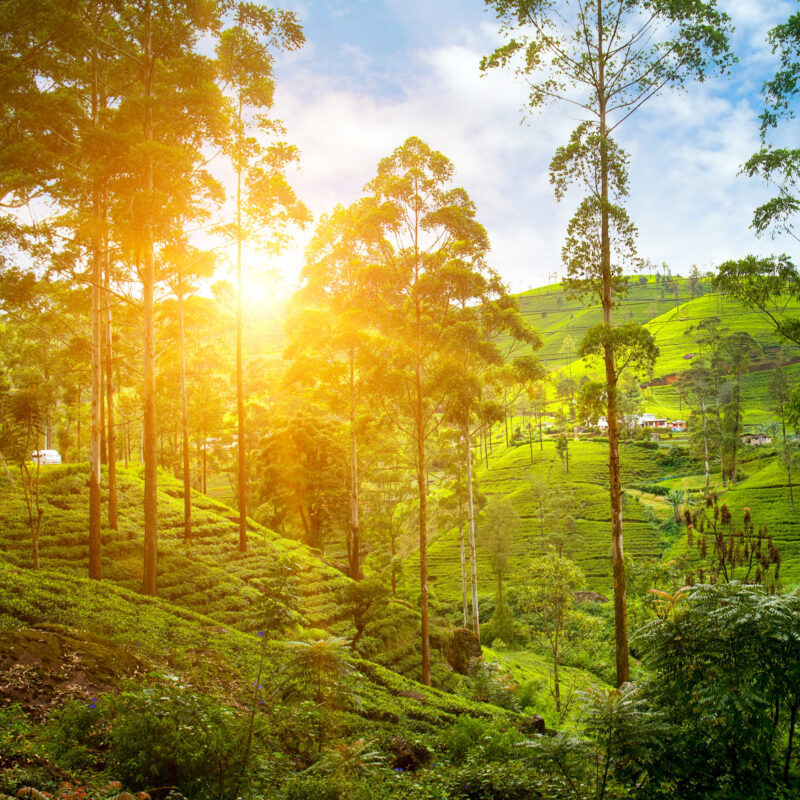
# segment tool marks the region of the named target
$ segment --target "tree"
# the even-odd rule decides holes
[[[427,540],[427,445],[441,423],[440,409],[463,383],[462,358],[465,346],[460,319],[472,316],[472,307],[477,301],[489,300],[500,291],[501,283],[483,262],[489,244],[484,228],[475,220],[475,207],[463,188],[452,188],[453,166],[447,158],[414,136],[379,163],[377,175],[367,186],[375,201],[374,225],[380,233],[382,257],[378,267],[378,327],[383,339],[374,348],[386,400],[399,410],[392,415],[414,446],[419,518],[420,586],[422,657],[422,682],[430,685],[430,661]],[[477,348],[482,344],[480,338],[470,346]]]
[[[289,415],[275,414],[266,419],[268,432],[261,441],[261,450],[257,461],[260,478],[257,497],[260,501],[272,505],[272,525],[291,512],[300,521],[304,543],[323,552],[332,531],[340,530],[347,491],[341,481],[345,463],[345,452],[343,430],[335,421],[312,409],[301,409]]]
[[[246,241],[261,239],[272,254],[279,250],[287,227],[305,224],[309,218],[308,210],[296,197],[285,176],[286,168],[297,159],[296,149],[282,142],[263,144],[263,137],[283,134],[281,125],[267,116],[273,102],[274,84],[274,51],[282,48],[293,50],[305,43],[302,31],[293,12],[278,11],[238,0],[233,5],[234,24],[222,33],[217,46],[217,67],[222,85],[231,95],[231,124],[229,152],[236,180],[234,221],[228,231],[235,245],[236,305],[236,340],[235,373],[237,404],[237,505],[239,513],[239,551],[247,552],[247,494],[246,433],[242,343],[243,329],[243,248]]]
[[[375,243],[370,241],[365,219],[372,209],[369,201],[360,201],[347,208],[339,206],[330,214],[322,217],[306,253],[306,262],[301,275],[303,285],[293,298],[294,310],[287,326],[289,341],[286,354],[291,361],[286,382],[306,386],[309,394],[347,424],[349,441],[348,477],[349,489],[349,519],[347,545],[350,578],[360,580],[362,573],[359,529],[360,477],[360,445],[367,436],[376,406],[370,393],[368,351],[371,344],[370,331],[374,293],[370,280],[371,266],[379,256]]]
[[[713,794],[723,784],[742,797],[768,796],[793,791],[789,769],[795,744],[798,702],[798,639],[796,633],[800,603],[796,593],[773,594],[760,587],[735,582],[699,586],[687,593],[673,611],[645,625],[637,634],[636,645],[649,676],[641,690],[651,709],[669,725],[662,735],[669,744],[649,769],[651,783],[662,786],[669,796],[679,784],[685,797]]]
[[[719,395],[718,386],[719,382],[718,373],[696,358],[690,369],[681,374],[678,388],[692,412],[689,421],[690,437],[692,441],[700,443],[704,462],[705,484],[705,493],[710,494],[710,455],[712,444],[720,438],[720,422],[717,404]]]
[[[539,432],[540,450],[543,451],[543,419],[546,409],[547,402],[546,393],[546,387],[543,380],[534,383],[529,386],[526,393],[530,402],[531,411],[536,420]],[[531,448],[531,463],[533,463],[532,432],[529,432],[529,436]]]
[[[519,600],[520,608],[530,617],[532,633],[544,643],[553,667],[553,695],[557,710],[560,715],[566,710],[562,701],[560,667],[567,653],[580,641],[586,621],[576,609],[575,593],[584,586],[584,578],[579,568],[567,558],[553,550],[532,561],[528,567]]]
[[[750,177],[758,176],[777,191],[776,195],[755,210],[752,225],[758,235],[768,231],[787,234],[796,241],[793,219],[800,207],[798,180],[800,176],[800,149],[776,147],[768,142],[770,131],[777,129],[782,121],[794,118],[800,85],[800,64],[798,60],[798,46],[800,42],[800,13],[794,13],[783,23],[770,30],[768,37],[773,53],[779,56],[779,68],[772,80],[764,84],[762,91],[764,97],[765,107],[761,117],[761,149],[746,162],[742,171]]]
[[[741,375],[748,370],[749,363],[753,358],[762,354],[761,346],[747,331],[738,331],[730,334],[722,340],[720,355],[726,362],[729,374],[733,379],[729,401],[723,409],[722,431],[727,450],[730,454],[729,474],[732,482],[736,484],[737,474],[737,455],[742,429]]]
[[[491,566],[497,580],[497,591],[498,605],[503,604],[503,580],[509,568],[513,542],[520,529],[520,518],[509,499],[494,497],[488,504],[485,510],[481,533],[482,544],[491,555]]]
[[[535,108],[554,101],[568,103],[588,116],[573,133],[569,145],[557,153],[551,172],[559,198],[569,182],[582,182],[589,192],[569,226],[567,265],[573,288],[580,287],[597,295],[603,306],[603,326],[611,331],[613,306],[619,290],[619,256],[630,250],[633,228],[619,202],[626,192],[625,159],[610,137],[616,128],[667,87],[682,87],[692,79],[703,80],[712,69],[725,70],[733,59],[728,49],[729,19],[712,1],[682,0],[668,3],[632,2],[628,0],[600,0],[590,6],[578,0],[486,0],[495,11],[507,41],[482,61],[482,69],[510,66],[528,84],[530,105]],[[625,611],[624,574],[614,341],[610,334],[602,338],[608,397],[609,458],[615,598],[615,629],[618,686],[630,679]]]
[[[557,449],[564,462],[566,473],[569,473],[569,441],[574,421],[574,409],[575,397],[578,390],[578,382],[572,378],[562,378],[556,386],[556,393],[561,402],[561,409],[559,417],[562,426],[562,430],[557,443]]]
[[[39,481],[41,464],[40,449],[46,425],[46,419],[39,392],[35,386],[29,386],[7,394],[0,398],[0,452],[10,457],[19,469],[31,536],[33,569],[38,571],[40,567],[39,543],[42,519],[44,512],[40,503],[40,485]],[[35,467],[32,467],[32,454],[34,454]]]
[[[192,290],[200,279],[211,277],[215,267],[213,254],[190,246],[185,240],[180,239],[163,252],[164,260],[172,266],[172,288],[177,300],[179,372],[179,380],[181,428],[182,472],[184,490],[184,541],[190,545],[192,538],[192,485],[191,476],[187,385],[186,364],[185,302],[186,294]]]

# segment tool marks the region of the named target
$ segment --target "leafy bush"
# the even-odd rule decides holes
[[[101,743],[100,726],[100,713],[96,708],[97,702],[95,698],[90,702],[73,700],[54,712],[51,716],[45,732],[47,749],[52,758],[58,763],[70,771],[84,770],[98,765],[101,761],[100,752]]]
[[[103,711],[109,725],[107,757],[114,773],[131,785],[176,786],[189,797],[204,797],[213,796],[237,782],[235,777],[242,768],[243,731],[239,731],[234,711],[176,682],[172,685],[134,686],[103,702]]]

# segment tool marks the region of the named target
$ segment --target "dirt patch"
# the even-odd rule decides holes
[[[126,648],[84,631],[79,631],[56,625],[43,625],[38,627],[0,632],[0,707],[19,703],[29,716],[35,719],[43,719],[55,708],[74,698],[91,698],[115,688],[121,679],[140,675],[146,668],[145,663]]]

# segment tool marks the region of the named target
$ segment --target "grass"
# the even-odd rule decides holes
[[[350,581],[341,571],[298,542],[281,537],[251,521],[247,555],[238,552],[238,524],[235,510],[199,493],[193,493],[193,540],[190,546],[183,542],[183,484],[164,472],[159,478],[159,551],[158,574],[159,597],[181,608],[213,618],[217,623],[251,633],[263,627],[265,604],[260,582],[281,562],[289,560],[299,577],[299,631],[322,631],[334,635],[352,636],[354,628],[341,596]],[[86,465],[65,465],[43,468],[41,480],[44,513],[40,546],[41,566],[81,577],[88,572],[88,470]],[[140,467],[119,471],[119,531],[102,528],[102,576],[129,592],[138,592],[142,586],[143,536],[143,483]],[[379,663],[415,677],[419,674],[418,613],[399,603],[387,603],[368,625],[362,641]],[[21,490],[10,486],[4,474],[0,478],[0,561],[25,570],[32,566],[30,534]],[[436,651],[434,657],[439,679],[446,682],[449,676],[442,656]],[[448,630],[434,627],[434,637],[447,642]]]
[[[566,472],[551,440],[545,440],[543,451],[535,444],[532,463],[529,445],[506,447],[498,443],[490,456],[488,470],[482,463],[476,470],[480,491],[487,497],[509,497],[520,519],[520,531],[511,544],[510,573],[512,581],[523,580],[528,562],[552,542],[547,529],[542,537],[538,501],[531,486],[558,486],[565,490],[569,504],[569,512],[575,519],[575,530],[566,540],[565,551],[584,570],[589,588],[608,593],[611,588],[610,508],[608,496],[607,443],[603,440],[578,440],[570,443],[570,472]],[[429,544],[429,572],[435,598],[439,603],[458,608],[461,594],[458,529],[448,529],[437,534]],[[665,546],[660,529],[653,521],[653,513],[633,494],[625,494],[623,504],[625,548],[636,557],[659,557]],[[623,443],[621,450],[623,485],[665,478],[668,470],[681,473],[686,468],[669,465],[670,450],[655,450],[641,445]],[[482,534],[482,521],[479,517],[477,524],[478,591],[480,599],[494,603],[496,581],[491,568],[492,549]],[[418,566],[417,553],[408,558],[408,573],[415,573]]]
[[[628,294],[620,300],[614,314],[617,323],[633,321],[645,325],[652,333],[660,351],[652,375],[652,379],[663,379],[686,371],[698,349],[694,341],[693,329],[704,319],[716,316],[723,320],[723,331],[747,330],[763,346],[766,356],[753,364],[755,371],[743,377],[742,388],[746,406],[744,423],[751,426],[768,424],[774,421],[767,390],[773,360],[780,343],[769,321],[754,311],[713,291],[708,281],[704,282],[701,294],[692,297],[688,280],[672,279],[670,283],[656,282],[653,276],[647,276],[647,283],[639,283],[638,277],[630,278]],[[602,378],[598,366],[587,364],[577,356],[577,349],[585,332],[602,320],[601,308],[598,304],[586,305],[581,300],[569,298],[560,283],[517,295],[522,317],[537,330],[543,341],[539,356],[548,370],[561,376]],[[681,402],[675,384],[648,387],[644,394],[644,410],[671,419],[688,417],[688,412]],[[788,366],[790,381],[800,381],[800,364]],[[793,302],[786,308],[789,314],[800,314],[800,303]],[[548,396],[553,408],[557,405],[554,388],[550,386]],[[673,290],[677,286],[677,301]]]

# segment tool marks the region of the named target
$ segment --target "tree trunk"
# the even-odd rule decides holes
[[[202,467],[202,479],[203,493],[207,495],[207,436],[205,424],[204,423],[203,432]]]
[[[790,765],[793,747],[793,742],[797,719],[798,703],[796,702],[790,706],[790,717],[788,739],[784,762],[783,779],[785,783],[788,782],[789,776]]]
[[[116,430],[115,413],[113,363],[113,335],[109,269],[110,271],[107,234],[103,242],[104,285],[105,357],[107,434],[108,470],[108,517],[109,527],[113,530],[118,530],[118,505],[116,463],[117,457]],[[105,228],[107,213],[107,206],[104,199],[103,219]]]
[[[189,439],[188,428],[188,408],[186,378],[185,328],[183,276],[181,272],[178,277],[178,305],[179,327],[178,334],[179,352],[181,419],[184,498],[184,543],[191,544],[192,538],[192,494]]]
[[[419,504],[420,587],[422,666],[421,682],[426,685],[431,685],[429,617],[427,545],[427,495],[425,437],[423,407],[422,364],[421,311],[418,304],[416,315],[417,337],[417,358],[415,380],[416,399],[415,406],[415,421],[417,444],[417,477]]]
[[[616,671],[616,683],[618,688],[630,680],[629,653],[627,630],[627,612],[623,539],[622,500],[621,493],[617,399],[617,377],[615,372],[613,347],[608,337],[604,345],[604,357],[608,404],[609,478],[610,490],[613,582],[614,590]],[[602,0],[597,0],[598,54],[598,87],[601,163],[601,253],[603,322],[607,329],[612,328],[612,294],[611,249],[608,206],[609,198],[609,173],[606,113],[605,64],[606,56],[603,50]]]
[[[155,308],[155,268],[151,212],[148,208],[144,213],[142,244],[143,270],[142,274],[143,294],[144,353],[143,376],[143,457],[145,470],[144,505],[144,569],[143,590],[145,594],[155,596],[157,591],[158,529],[157,493],[158,489],[158,467],[156,403]],[[149,1],[146,5],[145,38],[144,47],[145,85],[144,138],[149,145],[154,140],[151,103],[155,58],[152,51],[151,32],[151,11]],[[154,179],[152,157],[148,152],[145,162],[144,188],[146,198],[152,198],[154,190]]]
[[[467,426],[465,432],[466,446],[467,501],[468,523],[469,533],[471,584],[472,614],[472,622],[473,632],[477,639],[480,640],[479,625],[479,617],[476,556],[474,506],[472,476],[470,432]]]
[[[91,297],[91,422],[90,445],[89,510],[89,578],[99,580],[101,565],[100,553],[101,515],[101,447],[102,413],[101,407],[102,391],[102,353],[101,349],[102,327],[101,309],[102,303],[102,217],[99,179],[95,179],[92,195],[92,274]],[[99,121],[99,97],[97,63],[95,56],[93,63],[92,113],[95,126]]]
[[[350,577],[356,580],[361,580],[362,576],[360,560],[359,519],[358,447],[356,429],[355,374],[354,353],[351,347],[349,362],[350,414],[349,424],[350,428],[351,461],[350,466],[350,517],[349,521],[350,531],[349,570]]]
[[[469,621],[468,600],[467,577],[465,549],[464,534],[464,524],[463,491],[460,475],[457,479],[459,521],[458,525],[459,531],[459,545],[461,572],[462,607],[463,627],[468,629]]]
[[[101,348],[102,326],[101,310],[102,302],[102,275],[99,228],[100,224],[100,210],[99,191],[95,190],[93,200],[93,214],[98,230],[93,236],[91,303],[91,418],[90,451],[89,504],[89,578],[99,579],[101,567],[100,551],[101,545],[101,445],[102,415],[101,403],[102,391],[101,363],[102,357]]]
[[[242,348],[243,328],[242,271],[242,246],[243,234],[241,226],[242,206],[242,173],[240,165],[237,170],[236,231],[237,258],[236,262],[237,282],[236,337],[236,382],[237,404],[237,471],[238,481],[237,492],[239,519],[239,552],[247,553],[247,482],[245,436],[245,408],[243,382]]]
[[[703,404],[701,408],[703,430],[704,452],[705,486],[706,497],[710,495],[710,490],[709,471],[710,473],[708,440],[707,434],[705,408]]]

